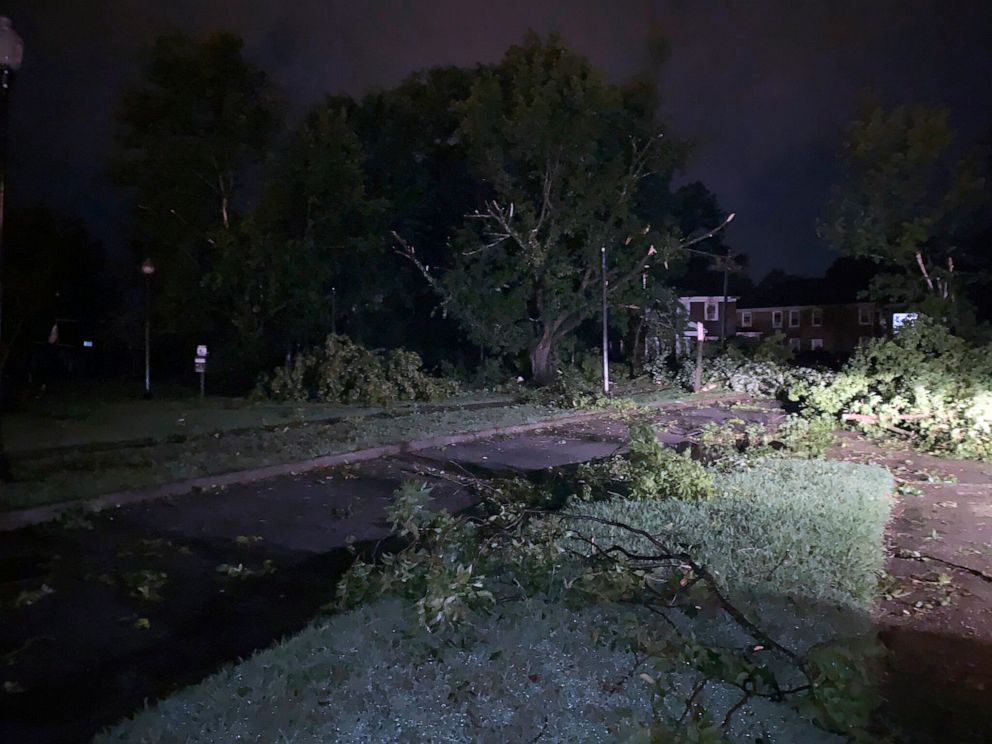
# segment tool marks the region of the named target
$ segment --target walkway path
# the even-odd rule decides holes
[[[891,652],[885,689],[891,716],[908,730],[930,735],[932,742],[992,742],[992,464],[942,458],[891,447],[882,447],[861,437],[846,434],[831,455],[839,459],[877,462],[889,468],[901,482],[887,533],[887,565],[886,592],[880,607],[879,623],[882,640]]]

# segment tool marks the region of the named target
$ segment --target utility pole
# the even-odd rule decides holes
[[[331,331],[332,335],[337,335],[337,329],[336,321],[337,311],[336,287],[332,287],[331,290],[332,312],[331,323]]]
[[[0,483],[10,479],[10,470],[5,451],[2,433],[3,377],[7,353],[4,349],[2,338],[2,301],[3,237],[7,156],[8,104],[9,91],[14,75],[21,65],[23,54],[23,41],[14,30],[8,17],[0,15]]]
[[[602,289],[602,353],[603,375],[603,389],[604,395],[609,395],[610,389],[609,372],[608,365],[609,361],[608,336],[608,312],[607,293],[608,289],[607,268],[607,259],[606,248],[605,244],[601,248],[601,267]]]
[[[725,257],[723,269],[723,295],[721,315],[721,344],[726,349],[727,337],[727,326],[728,284],[730,256],[730,250],[728,246],[727,251],[727,256]]]
[[[141,271],[144,277],[145,293],[144,351],[144,390],[143,397],[147,400],[152,398],[150,370],[150,331],[151,309],[151,277],[155,274],[156,268],[151,258],[146,258],[141,265]]]

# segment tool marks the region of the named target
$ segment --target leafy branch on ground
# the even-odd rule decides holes
[[[424,372],[421,357],[414,352],[398,349],[385,353],[369,349],[342,335],[328,335],[323,345],[297,354],[288,362],[259,383],[255,393],[258,397],[284,401],[288,400],[371,405],[386,405],[399,402],[440,400],[455,394],[459,388],[454,381],[432,376]]]

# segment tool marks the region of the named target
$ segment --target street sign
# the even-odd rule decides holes
[[[706,333],[706,329],[704,324],[702,321],[698,321],[696,327],[696,332],[697,340],[702,341],[705,339]]]
[[[205,394],[205,379],[208,351],[207,345],[203,344],[199,344],[196,348],[196,354],[194,362],[194,367],[195,371],[199,376],[200,398],[203,399]]]

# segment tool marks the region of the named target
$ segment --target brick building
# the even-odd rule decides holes
[[[706,329],[706,339],[711,340],[721,340],[724,329],[724,317],[726,317],[725,329],[727,338],[733,337],[737,333],[740,314],[737,310],[738,297],[729,295],[725,306],[723,296],[700,295],[680,297],[681,303],[687,312],[688,326],[686,334],[695,337],[697,323],[702,322]]]
[[[735,307],[736,319],[735,327],[737,335],[759,339],[780,332],[785,336],[790,347],[797,352],[822,350],[827,352],[844,353],[852,351],[861,340],[884,335],[887,323],[881,309],[873,302],[852,302],[839,304],[801,305],[787,305],[760,307]]]

